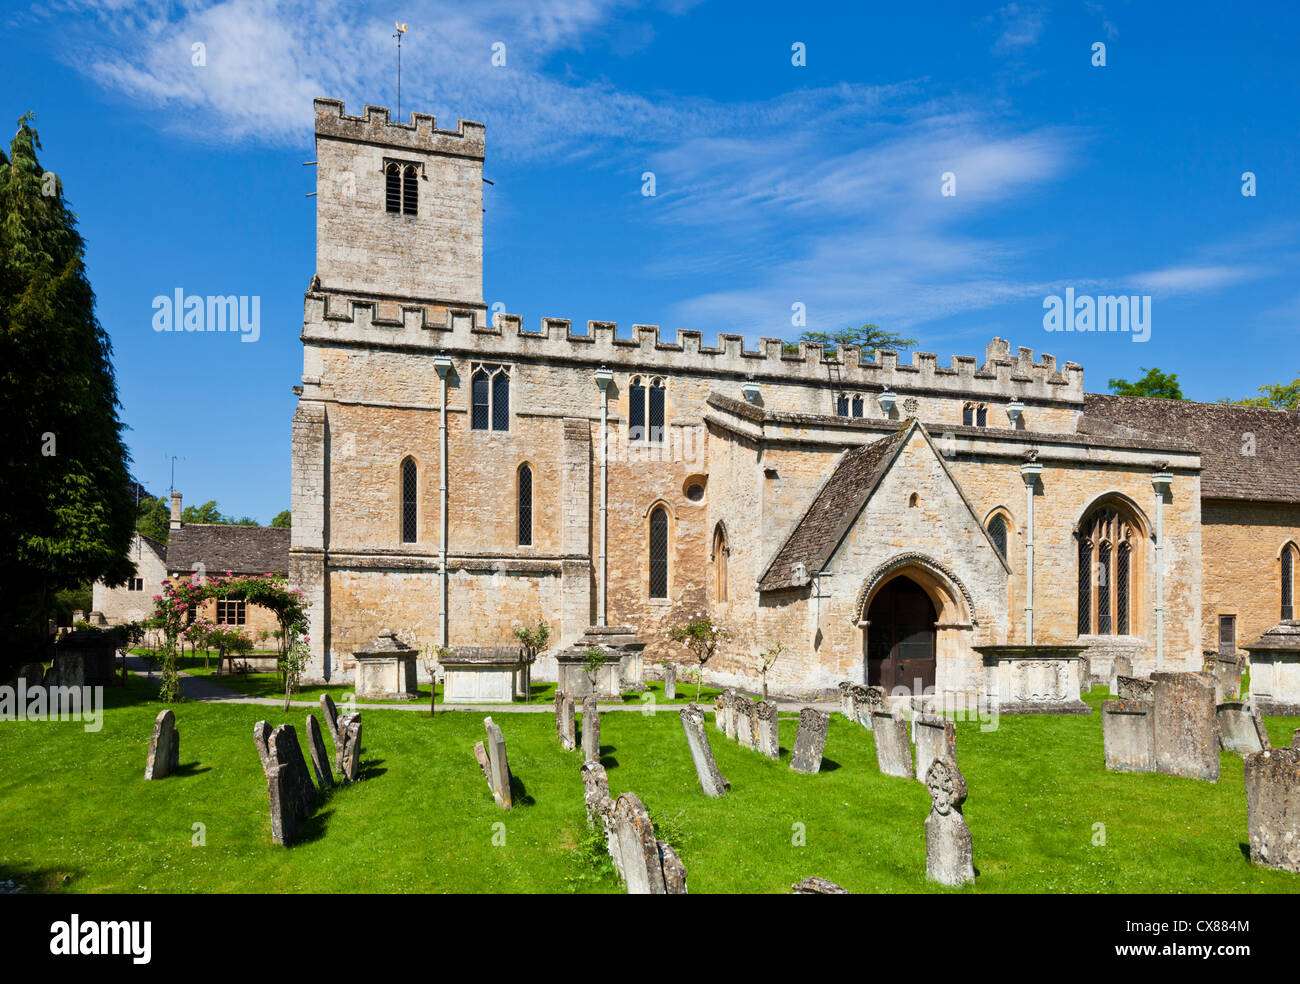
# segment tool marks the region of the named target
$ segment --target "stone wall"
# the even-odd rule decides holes
[[[1237,651],[1241,652],[1281,619],[1281,581],[1280,550],[1287,541],[1300,543],[1300,505],[1208,500],[1203,505],[1204,592],[1201,633],[1203,650],[1218,651],[1218,616],[1235,614]]]

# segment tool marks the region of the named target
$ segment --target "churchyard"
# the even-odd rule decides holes
[[[150,683],[134,676],[126,688],[108,688],[102,730],[88,733],[80,722],[11,721],[0,728],[0,760],[28,765],[0,772],[0,880],[13,879],[30,892],[626,892],[604,850],[607,838],[585,820],[581,700],[576,703],[577,740],[572,751],[563,749],[552,712],[445,712],[367,708],[355,782],[322,789],[287,849],[273,842],[266,776],[253,735],[257,722],[294,727],[308,777],[315,775],[305,717],[314,716],[333,766],[334,748],[322,708],[184,702],[169,706],[182,739],[171,775],[145,780],[150,738],[162,708]],[[927,822],[932,799],[922,782],[882,772],[887,753],[870,729],[831,712],[816,772],[791,769],[798,714],[779,715],[776,759],[718,730],[710,704],[704,707],[703,733],[725,788],[704,794],[679,704],[649,713],[605,710],[600,714],[599,759],[613,800],[629,790],[643,803],[656,835],[680,858],[691,893],[783,893],[812,875],[857,893],[951,891],[927,878]],[[962,808],[973,844],[974,892],[1300,892],[1300,875],[1250,863],[1242,755],[1221,750],[1217,783],[1164,774],[1107,771],[1103,746],[1104,685],[1085,695],[1093,715],[1000,717],[996,731],[959,720],[951,734],[968,795]],[[488,713],[508,750],[509,810],[496,798],[473,749],[492,736]],[[1264,718],[1274,748],[1288,747],[1300,718]],[[945,727],[939,722],[924,740],[931,756],[944,760]],[[961,802],[951,780],[944,796]]]

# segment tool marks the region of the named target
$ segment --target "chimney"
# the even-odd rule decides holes
[[[182,524],[181,520],[182,510],[182,498],[181,493],[173,491],[171,495],[170,520],[169,527],[172,530],[177,530],[181,528]]]

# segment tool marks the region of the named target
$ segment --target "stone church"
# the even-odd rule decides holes
[[[706,667],[706,681],[756,686],[758,653],[782,645],[768,682],[776,693],[813,694],[848,680],[909,692],[1075,702],[1083,673],[1105,677],[1115,656],[1128,656],[1135,671],[1200,668],[1205,650],[1235,651],[1290,615],[1300,524],[1299,414],[1292,412],[1088,395],[1082,366],[993,338],[982,355],[898,357],[893,351],[826,353],[811,343],[787,353],[779,340],[722,335],[710,346],[702,333],[549,318],[534,327],[486,307],[482,282],[484,126],[464,121],[447,131],[419,112],[396,124],[381,107],[348,116],[339,100],[315,101],[317,242],[315,275],[305,296],[302,378],[292,428],[292,578],[311,600],[312,680],[352,679],[354,655],[386,628],[411,647],[509,645],[513,627],[546,621],[556,647],[577,644],[592,626],[626,626],[646,644],[646,663],[687,657],[666,632],[701,611],[713,614],[734,636]]]

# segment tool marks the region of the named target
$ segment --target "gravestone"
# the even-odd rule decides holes
[[[317,791],[308,771],[295,730],[291,725],[283,724],[273,729],[268,740],[268,748],[273,762],[286,768],[285,780],[289,783],[297,805],[295,819],[298,824],[304,821],[315,811],[318,802]]]
[[[332,740],[337,748],[339,741],[339,716],[334,702],[329,694],[321,694],[320,703],[326,724]]]
[[[730,788],[730,784],[719,772],[705,731],[703,714],[697,706],[692,703],[678,712],[686,738],[688,747],[700,785],[706,796],[717,798],[726,794]]]
[[[1154,681],[1149,679],[1123,676],[1117,676],[1114,692],[1119,699],[1130,700],[1152,700],[1154,695]]]
[[[801,895],[816,895],[851,894],[848,890],[826,879],[812,876],[803,881],[791,886],[792,894]]]
[[[1222,702],[1236,701],[1240,695],[1242,667],[1242,659],[1234,655],[1217,655],[1213,661],[1212,671]]]
[[[314,715],[309,713],[306,717],[306,731],[310,755],[319,787],[323,789],[334,787],[335,783],[328,753],[321,732]]]
[[[1199,674],[1160,672],[1152,675],[1154,683],[1156,768],[1159,773],[1217,782],[1219,778],[1219,746],[1215,708],[1215,689],[1212,682]]]
[[[736,741],[743,747],[754,748],[754,701],[746,696],[738,694],[734,698],[735,730]]]
[[[1145,773],[1155,771],[1155,710],[1153,702],[1147,700],[1118,699],[1102,702],[1102,721],[1105,767],[1109,771]]]
[[[582,747],[585,759],[591,761],[600,761],[600,718],[595,696],[589,695],[583,699],[583,713],[581,733]]]
[[[1220,738],[1220,744],[1223,749],[1243,755],[1243,756],[1271,748],[1267,731],[1258,710],[1244,703],[1220,703],[1216,709],[1216,715]]]
[[[336,766],[344,781],[351,783],[358,780],[361,755],[361,744],[362,724],[360,711],[340,717],[338,723],[340,731],[339,742],[336,748]]]
[[[757,724],[756,744],[755,749],[771,759],[780,759],[778,708],[774,702],[764,700],[758,702],[755,706],[755,716]]]
[[[850,692],[853,719],[870,730],[872,726],[872,714],[878,711],[883,711],[887,709],[885,691],[881,687],[859,686],[852,687]]]
[[[272,761],[267,773],[270,817],[273,843],[283,846],[290,846],[295,838],[297,829],[296,795],[289,766]]]
[[[686,873],[685,868],[675,850],[666,841],[658,840],[657,844],[665,887],[665,893],[670,895],[677,894],[682,895],[689,894],[686,882]]]
[[[918,714],[913,720],[913,725],[915,740],[915,775],[922,778],[928,775],[930,765],[937,758],[946,757],[956,761],[955,746],[955,724],[951,719],[941,716],[926,714]]]
[[[837,687],[839,693],[840,709],[841,714],[851,721],[855,721],[855,715],[853,707],[852,688],[854,685],[849,681],[841,681]]]
[[[269,749],[269,740],[271,729],[267,721],[263,720],[256,723],[254,727],[254,738],[265,775],[269,778],[270,774],[270,769],[274,762]]]
[[[725,734],[726,729],[725,725],[726,719],[726,700],[725,695],[721,694],[715,698],[714,705],[715,715],[714,720],[716,729]]]
[[[608,780],[606,770],[598,761],[585,761],[579,766],[584,786],[584,800],[589,823],[598,827],[604,834],[607,850],[613,862],[620,879],[624,878],[614,815],[614,803],[610,796]]]
[[[634,793],[626,792],[619,796],[615,804],[614,816],[626,887],[628,894],[666,894],[662,862],[654,829],[644,805]]]
[[[486,772],[488,781],[495,800],[502,809],[508,810],[512,809],[511,776],[508,764],[505,740],[499,728],[489,716],[484,719],[486,734],[486,741],[480,745],[485,749],[487,766]],[[483,766],[483,757],[476,748],[476,755]]]
[[[911,779],[915,777],[912,749],[908,733],[908,723],[904,718],[883,710],[872,713],[872,729],[874,734],[879,771],[883,774]]]
[[[736,691],[732,689],[726,689],[723,694],[724,726],[724,730],[728,738],[735,740],[737,736]]]
[[[676,698],[676,667],[674,663],[664,663],[664,683],[665,699],[672,700]]]
[[[1253,863],[1300,874],[1300,747],[1289,748],[1269,749],[1246,756],[1244,765],[1250,858]]]
[[[955,761],[941,756],[932,762],[926,775],[925,784],[932,798],[932,809],[926,820],[926,879],[948,886],[960,886],[974,881],[973,852],[971,836],[962,812],[962,806],[967,796],[967,785]]]
[[[820,771],[828,729],[829,715],[812,707],[805,707],[801,710],[790,766],[794,771],[807,774],[814,774]]]
[[[577,746],[577,731],[575,717],[575,705],[573,697],[565,693],[557,691],[556,700],[557,732],[561,746],[564,750],[574,750]]]
[[[1109,689],[1112,695],[1119,697],[1123,696],[1118,693],[1118,676],[1133,678],[1133,669],[1131,657],[1124,655],[1118,655],[1113,658],[1109,680]]]
[[[1300,748],[1300,729],[1295,729],[1293,733],[1292,748]]]
[[[168,709],[159,713],[151,736],[144,778],[148,780],[160,779],[177,771],[179,760],[179,733],[175,726],[174,712]]]

